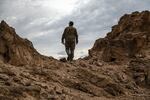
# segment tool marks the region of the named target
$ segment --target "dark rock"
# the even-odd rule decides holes
[[[104,90],[114,96],[118,96],[122,94],[124,94],[123,91],[123,90],[119,84],[108,84],[104,89]]]
[[[0,79],[4,80],[5,81],[9,80],[9,76],[4,74],[0,74]]]
[[[60,58],[60,61],[63,62],[67,62],[67,59],[65,58]]]

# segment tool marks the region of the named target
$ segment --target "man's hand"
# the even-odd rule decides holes
[[[76,41],[76,44],[78,44],[78,41]]]
[[[62,42],[63,46],[65,44],[63,40]]]

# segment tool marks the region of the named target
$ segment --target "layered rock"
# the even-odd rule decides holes
[[[39,54],[36,50],[37,49],[34,49],[32,42],[31,43],[28,39],[24,39],[17,35],[14,28],[10,27],[5,21],[2,21],[0,24],[0,60],[3,62],[8,63],[14,65],[27,65],[42,64],[43,60],[44,57],[45,59],[47,58]]]
[[[142,12],[134,12],[131,14],[126,14],[122,17],[121,18],[117,25],[114,26],[113,25],[111,33],[110,31],[105,38],[101,38],[96,41],[93,47],[90,51],[90,55],[93,56],[98,54],[96,53],[101,53],[100,56],[101,59],[108,62],[116,60],[121,61],[128,60],[126,59],[138,56],[144,57],[146,52],[148,52],[145,50],[149,50],[150,40],[150,12],[148,11],[144,11]]]
[[[130,71],[128,72],[131,72],[131,76],[132,76],[136,83],[137,84],[144,87],[146,86],[150,87],[150,59],[146,60],[140,59],[135,59],[137,60],[132,60],[129,65],[129,69]]]

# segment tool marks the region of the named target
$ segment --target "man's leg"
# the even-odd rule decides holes
[[[71,61],[71,48],[69,46],[69,50],[68,61]]]
[[[70,61],[73,61],[74,55],[74,48],[71,48],[70,59]]]
[[[71,50],[70,54],[71,58],[71,62],[73,60],[74,56],[75,44],[75,43],[74,41],[71,45],[70,52]]]
[[[67,58],[68,62],[70,58],[70,42],[69,41],[65,41],[65,49],[68,57]]]
[[[67,58],[68,61],[69,59],[70,52],[69,47],[66,47],[65,49],[68,57]]]

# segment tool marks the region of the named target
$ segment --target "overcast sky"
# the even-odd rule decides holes
[[[34,46],[41,54],[58,58],[65,56],[66,56],[64,49],[64,47],[61,43],[61,37],[65,27],[68,26],[68,22],[73,20],[78,31],[79,37],[79,43],[76,48],[75,54],[75,58],[82,57],[88,54],[88,49],[90,49],[93,45],[96,39],[100,38],[105,36],[107,32],[111,31],[111,27],[117,23],[120,17],[126,13],[130,13],[136,11],[150,10],[150,0],[0,0],[0,20],[5,20],[9,25],[13,26],[16,30],[17,34],[24,38],[28,38],[29,40],[33,42]]]

